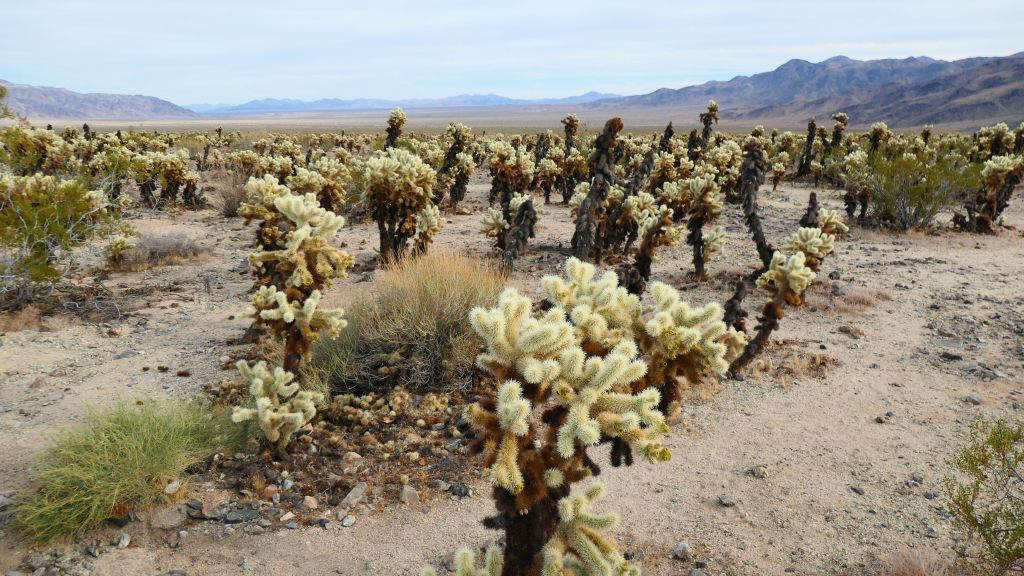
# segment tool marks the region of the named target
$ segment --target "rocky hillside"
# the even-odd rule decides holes
[[[60,88],[11,83],[0,79],[0,83],[9,89],[8,104],[12,110],[31,119],[124,119],[129,120],[181,118],[197,117],[196,113],[159,98],[140,95],[127,95],[92,93],[83,94]]]
[[[808,101],[797,101],[779,105],[759,107],[736,115],[737,117],[754,119],[759,118],[827,116],[836,111],[845,111],[858,125],[882,120],[894,127],[903,127],[960,122],[1017,121],[1024,119],[1024,53],[1008,57],[989,59],[969,68],[951,71],[937,77],[910,83],[896,82],[870,88]]]
[[[857,91],[890,83],[907,84],[929,80],[952,71],[966,69],[988,60],[984,57],[947,62],[924,57],[862,61],[854,60],[841,55],[818,63],[795,59],[789,61],[772,71],[748,76],[739,76],[727,81],[714,81],[695,86],[676,89],[661,89],[648,94],[603,101],[600,104],[623,106],[702,106],[710,99],[715,99],[721,106],[729,108],[748,108],[787,103],[798,100],[808,100]]]

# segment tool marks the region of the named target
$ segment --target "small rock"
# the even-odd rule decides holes
[[[117,545],[117,549],[124,549],[128,547],[131,542],[131,538],[130,534],[124,533],[120,535]]]
[[[471,493],[471,488],[466,484],[461,482],[451,485],[450,492],[454,495],[459,498],[463,498],[468,497]]]
[[[749,473],[754,477],[759,479],[763,479],[767,477],[767,471],[765,466],[761,465],[758,465],[750,468]]]
[[[965,397],[963,402],[973,405],[977,406],[982,404],[982,400],[979,396],[971,394]]]
[[[172,570],[158,575],[159,576],[188,576],[187,572],[183,570]]]
[[[728,508],[734,507],[736,505],[736,501],[734,497],[727,495],[721,495],[718,497],[718,501],[721,506]]]
[[[706,571],[705,573],[702,569],[696,568],[695,568],[690,572],[689,576],[707,576]]]
[[[960,354],[947,351],[943,351],[940,355],[940,359],[941,358],[948,361],[955,361],[962,360],[963,356]]]
[[[918,484],[922,484],[924,481],[924,475],[919,472],[915,472],[911,474],[911,479],[914,483]]]
[[[282,484],[282,488],[287,491],[291,489],[294,485],[293,481],[289,479],[285,479]]]
[[[264,534],[266,530],[264,527],[257,525],[247,525],[244,530],[247,534],[252,535],[259,535]]]
[[[829,279],[834,280],[840,280],[842,275],[842,273],[841,269],[835,269],[828,274]]]
[[[174,480],[167,484],[164,489],[164,493],[168,495],[174,495],[179,491],[181,486],[179,480]]]
[[[291,512],[287,512],[278,519],[282,522],[287,522],[292,519],[295,518],[295,514]]]
[[[274,484],[268,484],[262,489],[261,494],[262,499],[267,500],[273,501],[274,496],[278,494],[278,487]]]
[[[886,422],[886,418],[883,416],[878,416],[875,418],[875,422],[881,424]]]
[[[303,505],[309,510],[314,510],[318,509],[318,501],[315,497],[311,496],[305,496],[303,500]]]
[[[340,503],[340,506],[346,507],[350,507],[355,505],[362,501],[366,494],[368,487],[365,482],[358,482],[349,492]]]
[[[288,529],[292,529],[293,530],[298,528],[298,523],[294,521],[292,521],[285,524],[284,527]]]
[[[862,487],[853,485],[855,486],[850,486],[850,489],[855,493],[859,495],[864,495],[865,491]]]
[[[690,561],[692,558],[692,553],[691,548],[688,543],[680,542],[675,547],[672,552],[672,558],[686,562]]]
[[[246,522],[254,519],[259,516],[259,511],[251,508],[244,508],[228,512],[224,518],[224,522],[228,524],[236,524]]]
[[[185,521],[185,516],[179,506],[160,509],[154,512],[150,518],[149,523],[152,528],[164,530],[175,530],[182,526]]]
[[[356,518],[351,515],[346,515],[341,521],[341,525],[344,527],[351,527],[356,522]]]
[[[934,499],[939,495],[935,492],[931,491],[925,491],[923,494],[924,498],[930,500]]]
[[[415,489],[408,485],[403,485],[399,495],[399,500],[406,505],[414,505],[420,503],[420,495]]]
[[[442,480],[438,479],[434,481],[434,487],[438,490],[442,492],[447,492],[451,486],[446,482]]]

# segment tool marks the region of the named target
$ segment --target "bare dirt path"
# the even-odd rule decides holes
[[[711,574],[877,574],[885,557],[904,547],[926,547],[948,555],[953,539],[942,507],[941,482],[972,418],[982,414],[1017,418],[1024,364],[1024,297],[1017,287],[1024,272],[1024,243],[1019,232],[1004,229],[999,236],[972,236],[953,233],[898,235],[855,228],[823,266],[804,309],[789,312],[766,356],[742,381],[726,381],[717,396],[687,405],[668,442],[674,456],[669,463],[620,469],[603,466],[608,495],[600,508],[622,514],[616,534],[649,574],[687,574],[695,564],[668,558],[678,542],[687,542]],[[0,432],[6,440],[0,455],[0,494],[7,494],[31,481],[30,465],[52,427],[81,417],[87,405],[103,405],[135,392],[190,397],[202,383],[231,376],[220,370],[218,357],[231,349],[224,342],[242,332],[249,280],[240,265],[249,235],[239,223],[207,211],[178,218],[139,221],[139,228],[166,226],[193,235],[214,251],[198,261],[108,280],[108,285],[151,286],[153,292],[130,298],[139,309],[111,326],[74,325],[58,332],[23,331],[0,336]],[[154,575],[177,568],[195,576],[250,573],[320,575],[413,575],[426,563],[442,563],[458,545],[482,546],[498,536],[478,524],[492,509],[487,487],[477,478],[465,479],[477,488],[467,500],[437,500],[414,508],[398,506],[358,518],[349,528],[286,530],[254,536],[195,527],[177,549],[168,548],[159,532],[132,525],[133,546],[107,552],[92,561],[94,576]],[[654,278],[676,285],[691,302],[725,301],[732,278],[757,263],[738,211],[730,209],[722,221],[730,235],[724,258],[710,263],[711,281],[695,284],[688,276],[689,250],[671,250],[655,267]],[[539,275],[557,270],[571,234],[568,211],[560,206],[547,207],[529,255],[519,263],[511,283],[536,295]],[[476,185],[466,206],[476,214],[450,217],[437,244],[490,258],[490,246],[477,229],[487,187]],[[795,229],[810,189],[786,186],[762,199],[767,234],[777,246]],[[371,224],[348,227],[339,237],[361,261],[371,258],[375,232]],[[339,304],[372,287],[372,272],[356,273],[333,289],[329,298]],[[26,552],[8,535],[0,543],[0,569],[12,569]],[[1007,213],[1007,222],[1024,228],[1024,211],[1018,201]],[[839,208],[838,192],[819,191],[825,206]],[[141,372],[140,365],[170,365],[170,373]],[[754,317],[763,298],[753,294],[745,306]],[[190,369],[191,377],[174,377],[178,367]],[[181,289],[165,291],[176,280]]]

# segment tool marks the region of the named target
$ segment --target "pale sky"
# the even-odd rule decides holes
[[[1023,51],[1024,0],[757,1],[535,0],[473,1],[383,0],[362,2],[309,0],[249,1],[181,0],[0,0],[0,77],[11,82],[63,87],[78,91],[153,95],[179,103],[238,103],[259,98],[403,98],[440,97],[466,93],[492,93],[521,98],[570,96],[593,90],[623,94],[638,94],[770,70],[792,58],[818,61],[840,54],[859,59],[925,56],[948,60],[974,56],[1001,56]]]

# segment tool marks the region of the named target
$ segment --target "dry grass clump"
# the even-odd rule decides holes
[[[108,264],[112,270],[123,272],[137,272],[158,266],[175,264],[197,256],[208,251],[183,234],[176,234],[148,235],[142,236],[129,247],[125,249],[110,252],[108,256]]]
[[[73,320],[69,315],[56,313],[52,310],[36,304],[30,304],[19,310],[7,313],[0,313],[0,334],[33,329],[43,332],[57,332],[72,324]]]
[[[221,211],[223,216],[230,218],[237,217],[240,206],[246,199],[246,194],[244,190],[241,186],[233,186],[225,189],[221,189],[219,193],[221,200]]]
[[[936,553],[930,550],[904,549],[894,555],[888,562],[882,574],[886,576],[952,576],[954,573],[950,564]]]
[[[349,324],[337,340],[322,340],[314,346],[308,377],[310,383],[319,382],[322,389],[329,387],[337,391],[360,391],[389,389],[399,386],[418,391],[449,391],[466,388],[470,383],[480,344],[468,321],[468,313],[473,307],[494,305],[505,281],[496,270],[465,256],[438,251],[415,259],[407,258],[390,268],[376,283],[376,295],[355,302],[345,313]]]
[[[0,333],[15,332],[36,327],[42,327],[42,314],[43,310],[38,306],[34,304],[30,304],[19,310],[8,313],[0,314]]]
[[[778,349],[770,356],[766,355],[759,358],[752,363],[751,376],[757,380],[772,373],[779,381],[780,385],[784,388],[788,387],[792,382],[823,378],[838,362],[833,358],[824,354],[801,349],[784,348]]]
[[[19,500],[15,513],[14,526],[21,534],[34,543],[46,543],[63,537],[77,535],[100,525],[110,517],[122,517],[132,510],[152,504],[164,497],[162,490],[168,481],[177,478],[189,467],[222,450],[240,445],[248,435],[246,427],[233,424],[228,420],[226,412],[215,414],[193,403],[170,401],[149,400],[119,404],[111,409],[90,413],[85,422],[59,431],[40,462],[36,488],[25,493]]]

